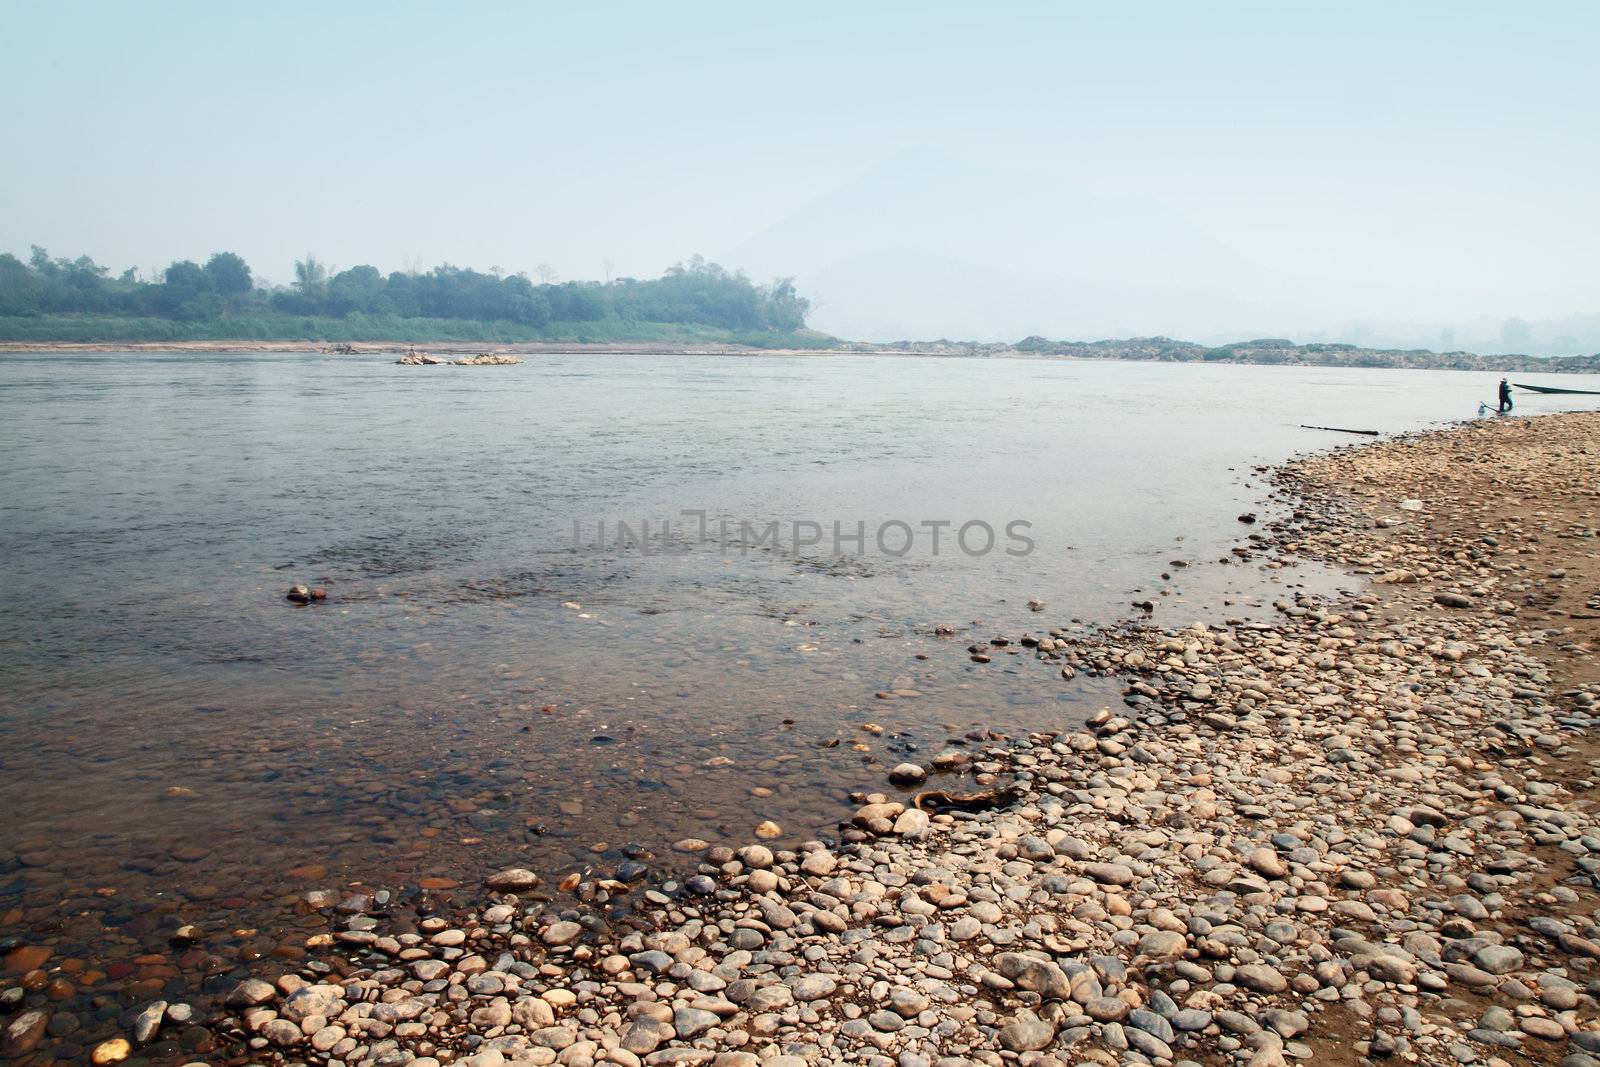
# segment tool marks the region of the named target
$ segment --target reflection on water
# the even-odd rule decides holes
[[[1450,373],[925,359],[553,356],[506,368],[401,368],[381,359],[282,355],[0,356],[0,550],[8,564],[0,631],[0,945],[13,972],[48,947],[62,1009],[82,1023],[53,1046],[63,1059],[132,1003],[186,997],[257,956],[299,957],[309,922],[291,906],[298,893],[348,884],[471,888],[493,866],[612,872],[626,858],[666,869],[677,837],[743,844],[758,821],[776,820],[790,843],[827,831],[851,789],[885,789],[884,766],[1003,733],[1066,728],[1118,695],[1103,679],[1065,682],[1026,653],[975,665],[961,649],[973,640],[1111,621],[1148,599],[1159,622],[1256,611],[1294,582],[1330,577],[1261,570],[1230,555],[1261,492],[1252,467],[1344,441],[1297,428],[1301,421],[1396,431],[1471,413],[1484,383]],[[835,558],[773,546],[687,544],[681,554],[576,550],[572,523],[678,520],[685,509],[732,521],[864,524],[1026,520],[1037,549],[1027,556],[928,551]],[[326,586],[327,602],[296,608],[282,595],[296,581]],[[168,943],[183,922],[206,930],[200,945]]]

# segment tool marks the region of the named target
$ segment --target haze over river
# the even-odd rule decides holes
[[[627,856],[670,867],[668,844],[684,835],[742,845],[760,820],[777,820],[789,844],[829,831],[851,789],[886,789],[886,766],[997,732],[1069,727],[1120,696],[1102,679],[1064,680],[1026,654],[970,662],[967,644],[1123,619],[1148,599],[1158,623],[1263,613],[1301,581],[1323,588],[1350,581],[1233,558],[1267,489],[1253,467],[1362,439],[1298,428],[1300,423],[1402,431],[1472,416],[1497,379],[1453,372],[884,357],[536,356],[515,367],[395,367],[392,356],[68,354],[0,355],[0,682],[0,936],[53,941],[57,957],[134,960],[180,920],[220,932],[206,948],[231,960],[300,944],[284,902],[310,887],[475,884],[492,867],[609,873]],[[615,547],[616,521],[672,525],[672,553]],[[178,998],[214,964],[180,960],[158,973],[123,972]],[[1518,396],[1519,414],[1593,406],[1593,398]],[[969,556],[954,539],[969,520],[996,531],[992,550]],[[896,519],[913,534],[905,555],[880,552],[873,534]],[[699,511],[736,533],[727,545],[695,540]],[[296,607],[283,594],[296,582],[327,587],[327,602]],[[793,551],[794,522],[818,524],[823,543]],[[750,546],[735,532],[776,521],[779,538]],[[833,553],[832,524],[867,540]],[[1592,376],[1558,384],[1600,389]]]

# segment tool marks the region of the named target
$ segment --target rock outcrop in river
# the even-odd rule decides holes
[[[409,352],[396,363],[407,366],[432,365],[480,366],[500,366],[521,364],[522,358],[513,355],[492,353],[482,353],[472,356],[466,356],[450,359],[428,353]]]

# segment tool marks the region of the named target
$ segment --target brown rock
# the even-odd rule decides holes
[[[0,1038],[0,1054],[10,1058],[20,1057],[32,1051],[44,1037],[49,1021],[49,1016],[41,1011],[34,1010],[26,1012],[16,1017],[5,1029]]]
[[[53,950],[46,946],[28,946],[24,945],[13,949],[4,956],[4,970],[11,972],[25,972],[37,969],[53,954]]]

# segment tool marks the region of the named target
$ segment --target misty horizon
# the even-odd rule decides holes
[[[1600,211],[1586,185],[1600,148],[1576,135],[1597,88],[1582,48],[1600,15],[1572,4],[1508,41],[1493,7],[1371,7],[1367,18],[1245,5],[1216,13],[1164,6],[1157,17],[1028,5],[985,17],[936,6],[913,18],[832,9],[748,19],[703,8],[669,31],[664,12],[629,7],[626,19],[491,6],[448,22],[414,10],[369,20],[358,8],[334,12],[317,36],[297,32],[294,21],[233,12],[103,11],[87,23],[66,8],[7,11],[13,99],[51,87],[49,103],[8,117],[16,164],[1,181],[0,246],[25,258],[29,244],[153,276],[169,263],[231,249],[279,285],[308,251],[336,268],[368,263],[386,272],[446,262],[483,271],[551,271],[562,279],[650,278],[697,253],[760,282],[788,276],[813,303],[811,326],[852,341],[1074,339],[1163,335],[1210,343],[1262,337],[1400,347],[1569,355],[1600,351],[1600,306],[1588,250],[1600,235]],[[424,38],[443,77],[412,77],[394,64]]]

